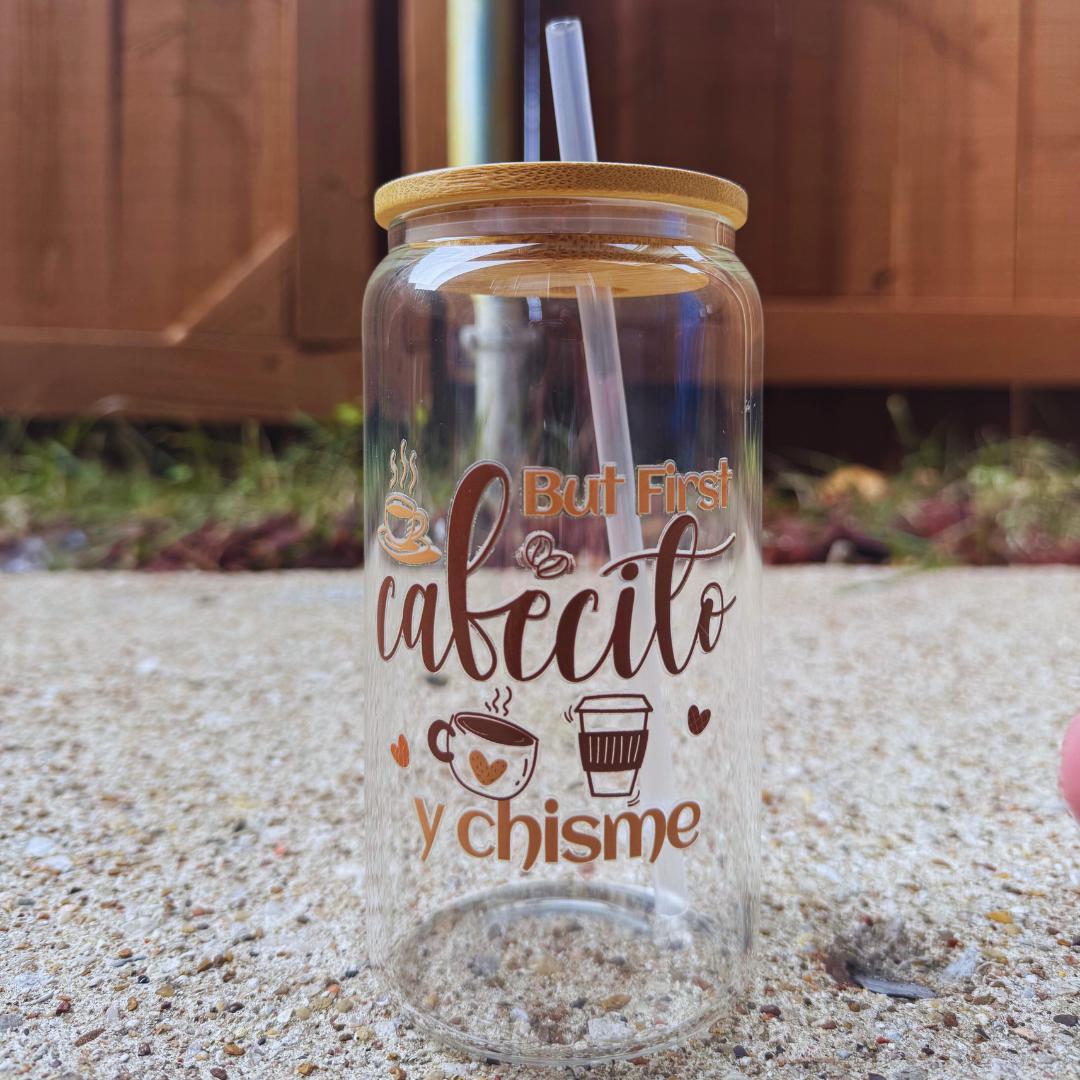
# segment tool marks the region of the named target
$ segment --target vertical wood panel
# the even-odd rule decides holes
[[[125,4],[122,51],[118,61],[122,88],[119,193],[119,218],[114,239],[114,326],[127,329],[161,329],[176,315],[179,303],[181,223],[180,191],[186,33],[186,0],[157,0],[153,3]]]
[[[841,132],[838,113],[842,73],[846,63],[843,0],[778,0],[777,9],[778,84],[775,171],[776,211],[774,271],[770,292],[782,295],[832,294],[838,286],[839,268],[837,223],[840,212],[839,171]]]
[[[1017,113],[1018,109],[1018,34],[1021,0],[909,0],[899,6],[901,30],[898,219],[898,292],[905,296],[962,297],[1012,297],[1014,290]]]
[[[252,0],[185,0],[184,107],[181,129],[181,169],[180,294],[183,307],[196,303],[201,293],[252,247],[255,239],[253,217],[256,147],[251,122],[251,101],[255,81],[251,48],[254,18]]]
[[[50,265],[44,266],[48,308],[40,313],[50,325],[64,324],[73,308],[75,325],[108,326],[110,311],[109,271],[112,137],[115,118],[111,79],[111,20],[115,14],[115,0],[89,4],[81,0],[53,0],[56,18],[58,79],[57,160],[49,166],[58,169],[61,200],[56,246],[49,254]]]
[[[670,4],[657,0],[625,6],[616,24],[619,47],[617,73],[613,80],[607,66],[593,66],[593,83],[606,98],[605,82],[614,82],[615,95],[604,106],[612,115],[608,123],[618,134],[617,159],[696,169],[728,177],[746,187],[751,197],[751,220],[739,236],[738,249],[765,289],[772,286],[775,275],[774,226],[776,222],[774,171],[776,101],[776,50],[773,5],[759,0],[690,0],[680,4],[678,20],[672,20]]]
[[[252,58],[253,76],[250,105],[254,143],[252,225],[255,236],[260,237],[292,225],[295,218],[295,184],[291,174],[295,151],[295,0],[257,0],[253,13],[250,53]]]
[[[290,227],[293,216],[291,172],[293,129],[291,58],[292,27],[287,5],[275,0],[155,0],[151,3],[126,4],[119,69],[122,90],[117,234],[115,326],[163,330],[187,310],[204,308],[268,236]]]
[[[54,0],[46,5],[31,0],[8,0],[4,17],[5,61],[2,78],[4,169],[12,174],[5,180],[7,198],[0,211],[5,220],[4,280],[3,321],[29,325],[107,325],[109,316],[108,231],[110,2],[87,4],[77,0]]]
[[[443,167],[447,164],[447,97],[446,88],[447,66],[447,0],[401,0],[400,14],[402,156],[404,172],[414,172]]]
[[[18,270],[16,254],[16,232],[18,213],[16,172],[12,165],[20,127],[19,84],[17,79],[19,42],[18,35],[18,10],[16,4],[0,3],[0,161],[9,164],[0,168],[0,323],[7,324],[19,322],[19,301],[17,293]]]
[[[1080,299],[1080,4],[1049,0],[1032,0],[1024,6],[1021,79],[1023,88],[1019,149],[1017,295],[1025,299]]]
[[[773,171],[775,132],[776,51],[773,3],[768,0],[684,0],[674,7],[665,0],[573,0],[569,2],[546,1],[541,5],[542,21],[558,16],[579,15],[584,25],[599,156],[605,160],[643,162],[701,170],[726,176],[747,187],[751,198],[750,222],[739,235],[739,250],[764,288],[772,282],[775,217]],[[558,157],[547,69],[543,66],[544,156]]]
[[[299,185],[295,330],[300,340],[321,341],[359,338],[361,323],[361,299],[366,278],[376,261],[376,235],[371,202],[377,172],[375,163],[373,47],[374,0],[320,0],[317,4],[301,1],[298,6],[297,53],[297,146]]]
[[[898,94],[900,32],[898,8],[884,3],[845,3],[842,24],[844,63],[838,79],[838,162],[834,173],[838,202],[835,219],[837,254],[834,266],[834,288],[838,294],[856,296],[883,296],[895,291],[896,270],[893,264],[893,203],[898,147],[898,127],[901,104]]]

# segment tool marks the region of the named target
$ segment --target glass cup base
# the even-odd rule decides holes
[[[676,916],[657,915],[652,890],[610,885],[536,883],[478,894],[436,911],[391,951],[399,960],[388,975],[407,1012],[419,1028],[469,1054],[515,1064],[571,1066],[591,1065],[653,1053],[679,1043],[717,1020],[728,1007],[741,980],[745,950],[713,921],[691,910]]]

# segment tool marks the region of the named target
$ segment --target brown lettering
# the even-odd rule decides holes
[[[484,858],[490,856],[495,849],[491,846],[481,850],[476,849],[471,845],[470,830],[473,820],[478,819],[482,820],[494,828],[495,822],[488,814],[481,810],[472,809],[464,812],[459,819],[457,830],[458,841],[465,853],[475,858]]]
[[[441,596],[437,583],[414,583],[406,592],[398,615],[391,611],[397,584],[392,576],[385,577],[378,592],[376,634],[380,657],[389,662],[401,646],[418,651],[425,668],[434,674],[455,654],[465,675],[483,682],[495,675],[501,660],[511,678],[522,683],[537,679],[555,663],[564,679],[577,683],[593,677],[610,658],[615,673],[624,680],[639,672],[654,647],[665,669],[673,675],[685,671],[697,649],[707,653],[717,646],[726,613],[735,601],[726,599],[719,582],[707,582],[698,598],[698,615],[690,641],[675,642],[673,604],[688,583],[694,563],[718,558],[735,542],[733,534],[716,548],[699,549],[697,520],[688,512],[675,516],[666,524],[656,548],[634,553],[607,564],[600,573],[605,577],[617,571],[625,582],[633,583],[649,561],[655,561],[651,628],[636,639],[632,632],[636,600],[645,590],[631,585],[620,589],[603,651],[594,660],[577,655],[585,615],[601,615],[600,592],[588,587],[571,596],[557,616],[551,648],[530,671],[524,666],[526,631],[549,623],[553,616],[551,595],[541,588],[528,588],[490,609],[471,605],[469,580],[491,554],[506,520],[511,476],[501,464],[480,461],[463,475],[449,513],[446,549],[446,601],[451,629],[446,643],[437,640],[437,615]],[[490,487],[497,484],[502,489],[495,520],[472,554],[477,511]],[[605,476],[589,478],[598,481],[597,492],[622,480],[605,469]],[[501,636],[487,628],[501,619]]]
[[[604,820],[604,834],[603,857],[606,862],[618,857],[618,836],[620,823],[627,822],[629,841],[628,858],[641,858],[643,851],[644,819],[652,820],[653,827],[653,841],[649,862],[655,862],[659,855],[666,835],[664,812],[658,809],[649,809],[640,814],[630,811],[622,813],[613,818],[607,815]]]
[[[685,801],[676,805],[668,817],[662,809],[652,808],[639,812],[630,810],[600,818],[585,814],[572,815],[560,822],[558,800],[550,797],[544,800],[544,817],[540,819],[528,813],[513,815],[510,800],[500,800],[495,816],[481,809],[467,809],[460,816],[456,829],[458,843],[465,854],[478,859],[494,857],[503,862],[520,861],[522,870],[529,871],[541,857],[546,864],[556,864],[561,860],[575,864],[585,864],[600,859],[614,861],[622,856],[655,862],[661,853],[665,842],[680,850],[690,847],[700,836],[701,807],[697,802]],[[416,798],[415,802],[425,839],[422,859],[426,859],[432,847],[444,807],[438,804],[433,824],[422,800]],[[486,840],[494,828],[494,840],[483,847],[473,836],[473,826],[478,822],[487,828]],[[625,839],[625,852],[620,852],[620,845]],[[646,828],[651,829],[651,837],[646,836]]]
[[[576,815],[567,818],[562,827],[562,835],[565,842],[585,848],[586,854],[576,854],[571,851],[564,851],[563,856],[567,861],[574,863],[587,863],[595,860],[600,856],[602,849],[601,843],[595,832],[600,826],[599,819],[586,815]],[[577,827],[579,822],[594,832],[587,832]]]
[[[535,818],[526,814],[511,816],[510,800],[503,800],[498,803],[497,815],[498,819],[497,826],[498,860],[509,861],[511,857],[511,835],[516,825],[524,825],[529,838],[525,857],[521,868],[527,872],[535,863],[540,851],[542,837],[540,824]]]
[[[699,834],[696,830],[688,839],[683,840],[683,834],[696,829],[700,822],[701,814],[700,805],[696,802],[687,801],[677,804],[667,822],[667,840],[673,847],[681,849],[687,848],[696,841]],[[689,820],[684,824],[680,823],[684,811],[688,812]]]

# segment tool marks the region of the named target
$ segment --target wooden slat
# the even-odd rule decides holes
[[[1030,0],[1024,5],[1021,62],[1021,126],[1019,138],[1017,296],[1080,299],[1080,4],[1058,0]]]
[[[373,0],[323,0],[299,3],[297,14],[297,146],[299,185],[295,333],[303,341],[358,340],[361,327],[361,300],[366,279],[376,260],[376,229],[372,215],[372,199],[377,172],[374,159]]]
[[[1018,35],[1021,0],[912,0],[901,7],[900,103],[897,208],[897,291],[900,296],[1011,297],[1014,291],[1016,172],[1015,168],[1018,104]]]
[[[250,417],[266,421],[289,421],[300,412],[325,416],[341,401],[357,399],[362,391],[360,355],[357,351],[304,353],[271,341],[257,346],[251,338],[242,349],[226,335],[200,333],[185,347],[164,346],[156,335],[120,335],[109,331],[69,332],[39,329],[0,335],[0,412],[47,417],[116,412],[133,418],[232,421]],[[1012,386],[1020,372],[1028,386],[1080,386],[1080,309],[1063,307],[1046,311],[1010,310],[983,304],[958,313],[933,304],[899,310],[877,303],[772,301],[766,304],[767,380],[769,385]]]
[[[185,6],[184,95],[181,135],[180,234],[179,239],[180,261],[179,302],[186,307],[251,248],[255,240],[252,212],[254,202],[256,143],[252,122],[251,98],[254,85],[251,50],[253,11],[252,1],[189,0]]]
[[[290,421],[302,413],[326,417],[337,403],[359,399],[362,392],[361,361],[357,351],[304,354],[281,344],[250,352],[218,347],[174,347],[152,344],[124,344],[100,339],[95,343],[66,344],[0,341],[0,412],[44,418],[83,415],[119,414],[134,419],[162,419],[228,423],[241,420]]]
[[[175,318],[181,305],[179,293],[182,222],[181,213],[182,124],[185,98],[186,0],[157,0],[150,4],[125,4],[121,53],[118,59],[121,97],[120,108],[121,127],[118,211],[114,226],[112,275],[115,284],[112,325],[117,328],[160,329]]]
[[[833,172],[837,201],[834,217],[836,256],[833,265],[833,287],[838,294],[852,296],[887,295],[895,291],[896,270],[893,264],[893,203],[897,164],[899,115],[901,107],[898,84],[901,7],[891,4],[848,2],[843,5],[840,27],[842,64],[836,83],[837,164]]]
[[[839,275],[839,250],[845,238],[838,233],[840,147],[843,136],[839,117],[840,82],[844,67],[843,0],[778,0],[776,28],[778,57],[777,136],[775,143],[775,198],[774,271],[768,292],[783,295],[827,295],[836,291]]]
[[[121,188],[116,275],[119,286],[113,326],[160,329],[183,321],[188,310],[202,310],[271,239],[292,226],[293,84],[291,65],[293,29],[289,5],[237,0],[222,4],[205,0],[155,0],[152,4],[124,5],[122,72]],[[268,282],[270,289],[260,308],[274,313],[276,332],[283,333],[282,283]]]
[[[113,4],[63,0],[43,4],[28,0],[6,0],[2,26],[4,63],[0,75],[0,160],[7,177],[0,232],[4,239],[0,320],[39,325],[57,325],[73,320],[86,326],[106,325],[109,317],[108,206],[110,126],[110,20]]]
[[[773,161],[775,149],[776,65],[775,15],[771,4],[752,0],[682,0],[675,18],[667,0],[639,0],[612,9],[603,17],[597,5],[583,5],[585,19],[592,24],[589,42],[594,102],[599,99],[597,133],[602,157],[696,169],[729,177],[749,189],[752,217],[739,237],[739,250],[764,289],[774,286],[774,229],[777,223]],[[609,35],[616,45],[613,63],[605,62],[603,55]]]
[[[18,56],[20,47],[18,5],[11,3],[0,4],[0,161],[14,161],[21,126],[19,101]],[[18,186],[15,168],[0,168],[0,323],[21,321],[22,313],[18,293],[19,269],[16,254],[16,238],[18,222]]]
[[[1019,378],[1028,386],[1080,386],[1080,309],[1033,311],[993,304],[951,311],[936,305],[898,309],[845,301],[800,303],[778,299],[766,303],[766,382],[773,385],[1012,386]]]
[[[277,0],[273,3],[257,0],[253,7],[249,54],[252,66],[251,121],[255,140],[253,166],[252,221],[254,235],[260,238],[295,225],[296,187],[294,177],[296,116],[295,107],[296,0]]]
[[[447,164],[447,109],[446,78],[447,0],[401,0],[399,25],[401,61],[401,107],[403,172],[413,172],[442,167]]]

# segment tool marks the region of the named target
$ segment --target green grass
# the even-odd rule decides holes
[[[284,434],[252,426],[224,431],[84,421],[31,429],[14,421],[0,422],[0,569],[50,568],[267,569],[306,566],[355,566],[362,561],[360,497],[362,415],[354,405],[342,405],[329,423],[302,422]],[[904,562],[916,564],[1080,562],[1080,460],[1072,450],[1036,437],[961,447],[945,436],[920,437],[912,431],[901,399],[892,400],[893,421],[907,451],[901,470],[890,476],[816,455],[802,468],[776,467],[766,495],[766,558],[774,563],[832,559]]]
[[[145,428],[122,423],[75,422],[47,434],[33,433],[13,421],[0,426],[0,566],[4,551],[25,551],[27,538],[34,537],[38,562],[51,567],[88,566],[222,565],[222,557],[239,565],[272,566],[354,562],[345,549],[359,550],[361,417],[355,406],[341,406],[331,423],[302,422],[292,435],[276,444],[254,424],[224,435],[201,429]]]

